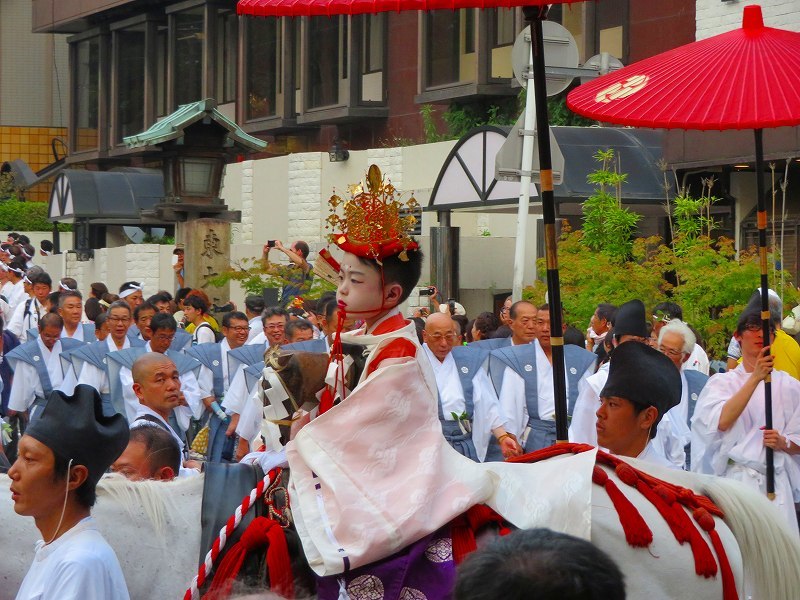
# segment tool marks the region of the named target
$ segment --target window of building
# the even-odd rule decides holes
[[[159,25],[156,29],[156,38],[155,45],[156,49],[155,66],[155,111],[157,117],[162,117],[168,115],[168,82],[167,78],[168,68],[168,27],[165,25]]]
[[[236,87],[238,52],[238,17],[234,11],[220,11],[217,26],[216,61],[216,100],[221,103],[232,102],[236,100]],[[250,21],[262,19],[247,19]]]
[[[308,38],[309,58],[307,62],[308,70],[308,108],[317,108],[339,104],[339,93],[340,79],[346,79],[347,67],[343,41],[347,40],[347,29],[345,24],[347,17],[341,16],[332,18],[326,17],[314,17],[309,19]]]
[[[363,74],[375,73],[384,69],[384,49],[385,13],[364,15],[364,22],[361,47],[362,47],[361,65]]]
[[[124,137],[140,133],[145,127],[144,119],[145,103],[145,88],[143,84],[145,80],[146,51],[145,40],[146,36],[145,23],[128,28],[119,30],[114,33],[114,50],[115,64],[114,68],[116,88],[115,125],[115,144],[121,143]]]
[[[464,11],[435,10],[424,15],[427,20],[426,27],[425,49],[426,59],[426,81],[427,87],[436,87],[455,83],[460,80],[460,46],[461,16]]]
[[[276,116],[278,95],[281,91],[281,26],[278,18],[246,18],[246,95],[245,120],[253,120]]]
[[[173,81],[175,102],[177,106],[197,101],[202,98],[203,82],[203,46],[205,38],[205,30],[204,9],[202,6],[173,14],[174,58]]]
[[[493,46],[497,47],[513,45],[517,34],[515,22],[515,9],[511,8],[501,8],[499,9],[494,9]]]
[[[100,41],[97,37],[75,43],[74,55],[75,59],[75,134],[74,147],[77,152],[97,149],[99,145],[98,125],[99,121],[99,80],[100,58]]]

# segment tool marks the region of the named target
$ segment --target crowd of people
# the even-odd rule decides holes
[[[58,425],[72,409],[86,422],[75,424],[75,435],[98,439],[105,449],[76,481],[95,482],[106,468],[132,479],[171,479],[198,475],[204,462],[235,462],[260,454],[286,461],[286,439],[271,431],[259,383],[268,349],[332,353],[337,371],[315,412],[291,417],[302,424],[328,411],[348,394],[340,384],[341,341],[369,340],[365,378],[393,360],[410,358],[435,379],[438,417],[445,443],[475,463],[501,461],[546,447],[556,442],[553,346],[564,344],[570,441],[596,445],[615,455],[735,479],[765,491],[764,448],[775,451],[777,504],[793,530],[798,531],[794,501],[800,499],[800,346],[780,328],[783,308],[778,297],[771,293],[771,339],[763,340],[757,297],[741,314],[731,343],[728,370],[713,374],[701,343],[677,304],[663,301],[649,311],[636,298],[619,306],[599,303],[584,333],[574,327],[552,332],[549,305],[507,299],[497,314],[484,311],[471,320],[458,302],[440,302],[432,289],[432,311],[417,311],[406,319],[398,309],[418,283],[421,257],[396,261],[409,247],[385,255],[366,254],[344,241],[338,290],[311,301],[297,298],[286,306],[266,306],[263,296],[247,296],[243,308],[215,317],[204,291],[180,287],[175,294],[146,289],[137,281],[124,282],[113,295],[103,283],[92,283],[85,300],[74,279],[55,281],[31,260],[29,245],[10,237],[0,253],[0,310],[3,326],[2,415],[7,421],[0,460],[14,482],[24,480],[25,467],[5,459],[37,451],[31,437],[51,448],[56,457],[84,455],[70,447]],[[770,376],[773,388],[773,429],[764,429],[763,382]],[[93,500],[80,497],[66,519],[73,525],[86,518]],[[65,511],[41,530],[44,540],[61,534]],[[112,430],[125,430],[125,444],[102,442]],[[295,244],[288,251],[304,262],[309,249]],[[115,591],[120,582],[112,577],[106,589]],[[297,285],[308,276],[304,267]],[[104,597],[126,597],[120,591]]]

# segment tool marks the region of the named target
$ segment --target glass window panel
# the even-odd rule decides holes
[[[263,118],[276,115],[276,105],[280,75],[280,27],[278,19],[274,18],[246,19],[247,33],[246,65],[247,79],[247,95],[246,116],[248,120]]]
[[[363,73],[371,73],[383,70],[384,60],[384,22],[385,14],[379,13],[380,14],[364,15],[364,25],[362,37],[362,59],[361,61]]]
[[[167,76],[168,54],[168,28],[165,26],[159,26],[156,35],[156,69],[155,80],[156,94],[155,105],[156,115],[160,117],[167,115]]]
[[[508,45],[512,45],[515,41],[516,33],[514,21],[515,11],[513,8],[501,8],[495,10],[494,45],[495,47]]]
[[[457,82],[459,78],[459,55],[460,11],[437,10],[427,13],[426,41],[427,85],[431,87],[439,86]]]
[[[205,196],[211,195],[212,176],[215,163],[214,159],[192,158],[180,158],[181,174],[181,178],[183,189],[183,193],[188,195]]]
[[[309,88],[308,92],[309,108],[314,108],[335,105],[339,100],[339,83],[340,47],[340,18],[314,17],[309,20],[309,43],[308,76]]]
[[[238,17],[233,11],[223,11],[220,15],[217,31],[216,65],[217,79],[216,99],[220,102],[231,102],[236,100],[237,61],[238,45]]]
[[[98,118],[99,104],[98,100],[99,86],[99,39],[93,38],[76,44],[76,71],[75,75],[76,89],[76,112],[75,117],[76,133],[75,146],[77,152],[99,148],[98,125]]]
[[[175,60],[175,100],[177,105],[187,104],[202,99],[203,46],[205,38],[205,29],[203,7],[180,12],[174,14]]]
[[[464,22],[464,53],[475,53],[475,35],[476,19],[475,10],[471,9],[461,11]]]
[[[115,33],[116,55],[116,63],[115,68],[117,88],[116,123],[116,144],[122,143],[122,138],[141,132],[144,128],[144,88],[143,83],[145,79],[145,31],[143,25],[133,28],[121,30]]]

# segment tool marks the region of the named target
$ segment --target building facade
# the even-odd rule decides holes
[[[103,164],[126,160],[121,138],[143,130],[182,104],[211,97],[248,132],[271,141],[271,153],[326,150],[334,143],[351,150],[424,142],[428,134],[420,109],[431,103],[434,124],[443,128],[442,115],[451,105],[485,113],[489,106],[506,101],[514,103],[519,90],[511,85],[511,47],[524,22],[520,9],[472,10],[394,13],[374,15],[286,19],[237,17],[235,0],[33,0],[33,28],[36,32],[69,34],[69,129],[70,161]],[[656,3],[607,0],[552,8],[550,18],[565,25],[577,40],[581,62],[604,50],[627,63],[694,39],[694,1],[684,0]]]
[[[24,0],[4,0],[0,5],[0,164],[17,159],[23,159],[34,172],[54,163],[54,140],[64,140],[67,134],[69,69],[66,36],[57,34],[37,35],[32,34],[31,2]],[[49,186],[43,183],[24,193],[29,200],[48,200]],[[55,149],[60,156],[66,154],[66,145],[59,141],[55,141]]]

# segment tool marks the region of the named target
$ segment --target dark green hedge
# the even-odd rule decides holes
[[[42,202],[23,202],[12,200],[0,202],[0,232],[15,231],[23,232],[28,231],[52,231],[52,223],[47,220],[48,203]],[[59,224],[59,231],[71,231],[73,227],[69,224]]]

